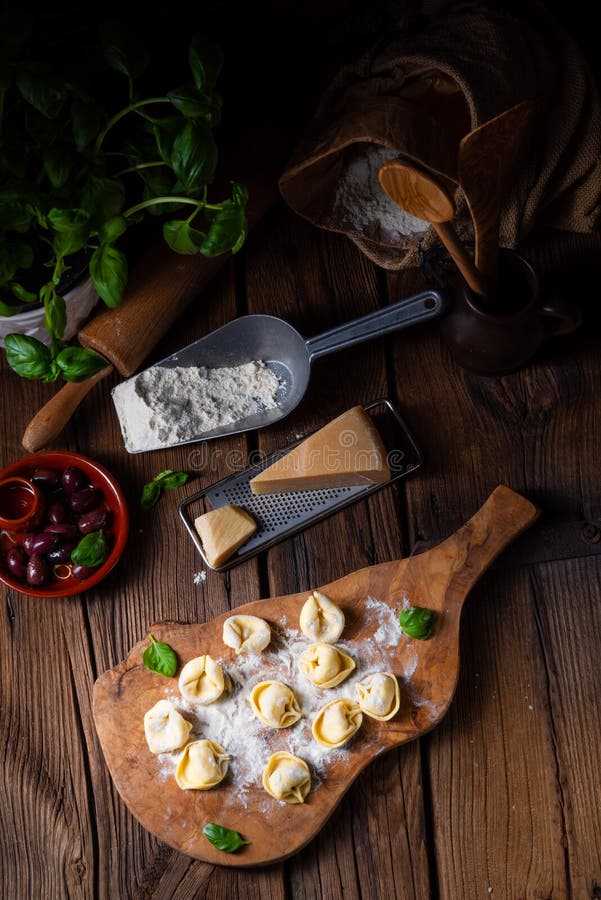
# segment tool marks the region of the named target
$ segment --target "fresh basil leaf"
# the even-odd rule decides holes
[[[63,297],[56,293],[53,285],[51,290],[44,295],[44,324],[46,329],[51,336],[61,339],[63,337],[66,326],[67,319],[66,306]]]
[[[49,224],[45,212],[41,209],[41,204],[34,203],[29,206],[32,214],[35,218],[37,223],[41,228],[45,230],[49,228]]]
[[[222,97],[217,91],[212,91],[206,95],[207,111],[204,116],[205,119],[209,125],[213,128],[217,126],[221,119]]]
[[[237,206],[245,206],[248,200],[248,191],[245,186],[238,182],[233,181],[231,182],[232,188],[232,203]]]
[[[203,89],[214,87],[220,74],[223,63],[223,52],[219,46],[211,42],[204,35],[196,35],[192,40],[189,46],[188,58],[190,67],[196,86]]]
[[[100,129],[102,117],[101,109],[95,101],[90,98],[84,99],[75,99],[71,107],[71,125],[73,137],[77,151],[82,152],[91,142],[97,136]]]
[[[52,245],[55,256],[60,257],[65,257],[77,252],[86,246],[89,234],[88,228],[84,228],[76,232],[65,232],[55,234]]]
[[[70,152],[63,146],[51,146],[46,149],[43,156],[43,163],[44,169],[49,180],[55,189],[59,189],[65,185],[71,171],[73,161]]]
[[[248,225],[244,208],[227,201],[219,211],[210,213],[207,210],[207,217],[211,219],[211,223],[207,236],[200,249],[202,254],[209,257],[218,255],[228,250],[237,253],[244,243],[247,235]]]
[[[99,230],[99,238],[102,243],[109,243],[114,241],[120,237],[127,229],[128,225],[127,219],[122,216],[116,216],[103,223]]]
[[[218,152],[212,132],[207,123],[201,120],[188,121],[176,138],[173,145],[171,166],[188,194],[200,190],[203,186],[212,182],[218,158]]]
[[[60,257],[69,255],[78,251],[86,245],[90,231],[89,215],[87,211],[80,209],[63,209],[54,207],[48,212],[47,217],[49,225],[55,232],[53,240],[53,248],[56,255]]]
[[[140,503],[141,509],[148,510],[155,506],[161,495],[161,488],[154,480],[145,484],[143,487]]]
[[[107,242],[95,250],[90,260],[89,271],[96,290],[107,306],[114,308],[120,305],[126,287],[128,275],[128,266],[126,258],[123,253]]]
[[[155,482],[160,484],[165,478],[167,478],[176,472],[176,470],[169,469],[163,470],[151,479]]]
[[[90,218],[90,224],[92,228],[98,229],[103,222],[120,214],[125,202],[125,189],[121,182],[110,178],[95,176],[91,176],[84,187],[79,201],[81,208],[87,212]]]
[[[153,131],[157,149],[163,161],[170,167],[174,141],[182,130],[182,119],[178,116],[173,116],[162,119],[154,124]]]
[[[40,62],[22,62],[16,66],[16,83],[22,97],[43,115],[50,119],[56,119],[63,105],[65,98],[64,84],[47,64]]]
[[[173,677],[177,670],[177,657],[174,651],[168,644],[156,641],[152,634],[149,634],[150,644],[144,651],[143,656],[143,663],[146,668],[153,672],[169,677]]]
[[[203,827],[203,833],[210,843],[218,849],[225,852],[232,853],[236,851],[242,846],[251,844],[251,842],[243,839],[237,831],[229,829],[214,823],[209,823]]]
[[[133,29],[129,29],[120,21],[110,21],[100,26],[100,32],[105,58],[110,67],[129,78],[133,79],[139,77],[145,70],[148,64],[148,55]]]
[[[48,383],[55,382],[58,378],[60,374],[59,368],[54,359],[53,359],[50,366],[49,371],[43,376],[42,381]]]
[[[176,109],[186,117],[193,119],[203,117],[210,111],[210,105],[207,96],[197,88],[193,86],[182,86],[182,87],[168,91],[167,96]]]
[[[92,376],[107,366],[107,361],[95,353],[80,347],[66,347],[56,356],[56,363],[61,374],[64,379],[69,382],[80,382]]]
[[[107,542],[101,529],[84,536],[71,553],[71,561],[75,564],[90,568],[95,568],[101,565],[106,561],[108,554]]]
[[[198,254],[206,235],[194,228],[186,220],[172,220],[163,224],[163,236],[169,247],[177,253],[191,255]]]
[[[189,478],[189,474],[185,472],[180,471],[166,470],[156,479],[162,489],[173,490],[178,488],[187,482]]]
[[[72,232],[88,224],[89,220],[89,214],[86,210],[77,208],[71,209],[53,207],[47,214],[48,221],[53,230],[59,232]]]
[[[51,366],[51,353],[48,347],[35,338],[25,335],[15,333],[5,336],[4,345],[9,366],[20,376],[32,380],[43,378],[49,371]]]
[[[434,612],[429,609],[416,606],[411,606],[410,608],[402,611],[399,616],[399,622],[402,629],[408,636],[420,640],[427,640],[433,634]]]
[[[32,303],[38,300],[38,296],[35,292],[29,291],[20,284],[16,282],[11,282],[8,286],[15,298],[24,303]]]
[[[159,499],[163,489],[173,490],[181,486],[186,483],[189,477],[188,473],[169,469],[163,471],[156,476],[149,482],[144,485],[141,497],[140,504],[143,509],[147,510],[155,506]]]

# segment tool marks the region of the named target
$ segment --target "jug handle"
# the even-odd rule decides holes
[[[562,297],[555,294],[543,303],[541,310],[542,315],[547,319],[547,332],[546,336],[547,338],[568,334],[574,332],[580,326],[582,319],[582,312],[579,306],[575,304],[569,303]]]

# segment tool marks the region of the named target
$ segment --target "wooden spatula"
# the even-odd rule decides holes
[[[334,752],[326,760],[327,774],[302,805],[291,807],[270,799],[258,781],[242,793],[230,775],[219,787],[209,791],[181,791],[172,775],[160,777],[161,763],[147,750],[142,717],[160,698],[177,693],[177,681],[153,674],[141,664],[147,641],[137,643],[126,660],[102,675],[94,686],[93,713],[105,758],[117,788],[128,808],[147,829],[178,850],[212,863],[234,866],[257,866],[279,861],[298,851],[319,832],[359,773],[379,754],[423,735],[441,721],[451,703],[459,674],[459,626],[464,600],[475,582],[506,545],[535,521],[539,513],[530,501],[501,485],[466,524],[435,548],[419,556],[364,568],[319,588],[343,609],[347,623],[341,639],[350,651],[357,639],[374,638],[385,661],[377,669],[398,675],[404,695],[399,713],[387,723],[365,718],[360,730],[344,752]],[[209,653],[222,660],[226,670],[236,657],[222,642],[223,623],[229,612],[207,623],[188,625],[167,622],[152,626],[151,634],[176,650],[180,666],[200,654]],[[397,616],[407,602],[436,611],[434,635],[427,641],[409,640],[405,635],[387,645],[376,633],[380,623],[367,617],[368,597],[382,602]],[[236,614],[251,614],[268,620],[275,635],[298,627],[299,614],[308,592],[257,601],[235,609]],[[238,831],[251,843],[234,855],[218,851],[203,837],[202,828],[209,821]],[[272,750],[268,745],[285,746],[285,732],[266,731],[265,763]],[[265,669],[255,681],[268,680],[277,649],[264,653]],[[403,688],[402,674],[412,670],[412,693]],[[323,691],[324,705],[332,697]]]
[[[450,223],[455,214],[455,205],[452,197],[445,186],[431,174],[404,160],[398,159],[384,164],[379,172],[379,180],[384,190],[399,207],[423,220],[431,223],[470,288],[479,295],[486,296],[489,292],[489,286],[485,279],[474,264]]]
[[[458,161],[459,182],[465,194],[473,220],[475,236],[475,263],[480,272],[491,281],[496,280],[498,265],[499,231],[500,215],[514,172],[514,166],[533,112],[533,102],[523,101],[487,122],[465,136],[460,143]]]

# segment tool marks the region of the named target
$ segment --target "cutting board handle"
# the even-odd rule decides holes
[[[512,540],[528,528],[539,517],[540,512],[535,505],[519,494],[504,485],[499,485],[491,494],[480,509],[461,527],[452,535],[434,548],[430,553],[441,558],[448,567],[449,558],[454,560],[451,581],[458,590],[453,592],[455,596],[465,597],[473,585]]]

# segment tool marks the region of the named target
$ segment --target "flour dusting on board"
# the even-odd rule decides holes
[[[207,706],[193,704],[181,697],[176,687],[170,688],[162,694],[194,725],[189,740],[209,739],[221,745],[231,757],[228,775],[236,801],[247,807],[250,792],[261,786],[262,772],[271,754],[279,750],[286,750],[304,759],[310,767],[313,791],[327,778],[329,765],[353,752],[353,745],[360,740],[365,747],[366,736],[361,730],[345,747],[331,750],[319,745],[312,736],[311,725],[318,711],[328,702],[341,697],[356,699],[356,684],[370,674],[390,670],[391,649],[403,643],[401,686],[415,705],[423,703],[416,691],[412,679],[418,656],[411,648],[411,641],[401,632],[396,612],[383,602],[368,596],[363,607],[366,637],[335,643],[338,647],[355,660],[358,668],[341,685],[325,690],[317,689],[301,672],[299,662],[301,655],[311,642],[299,631],[289,627],[284,614],[278,622],[268,649],[260,654],[237,657],[235,661],[219,659],[231,681],[232,689],[225,698]],[[291,686],[298,699],[304,717],[292,727],[278,730],[268,728],[254,715],[248,699],[257,682],[274,679]],[[174,776],[180,752],[158,756],[161,780]],[[265,796],[265,810],[274,801]]]

